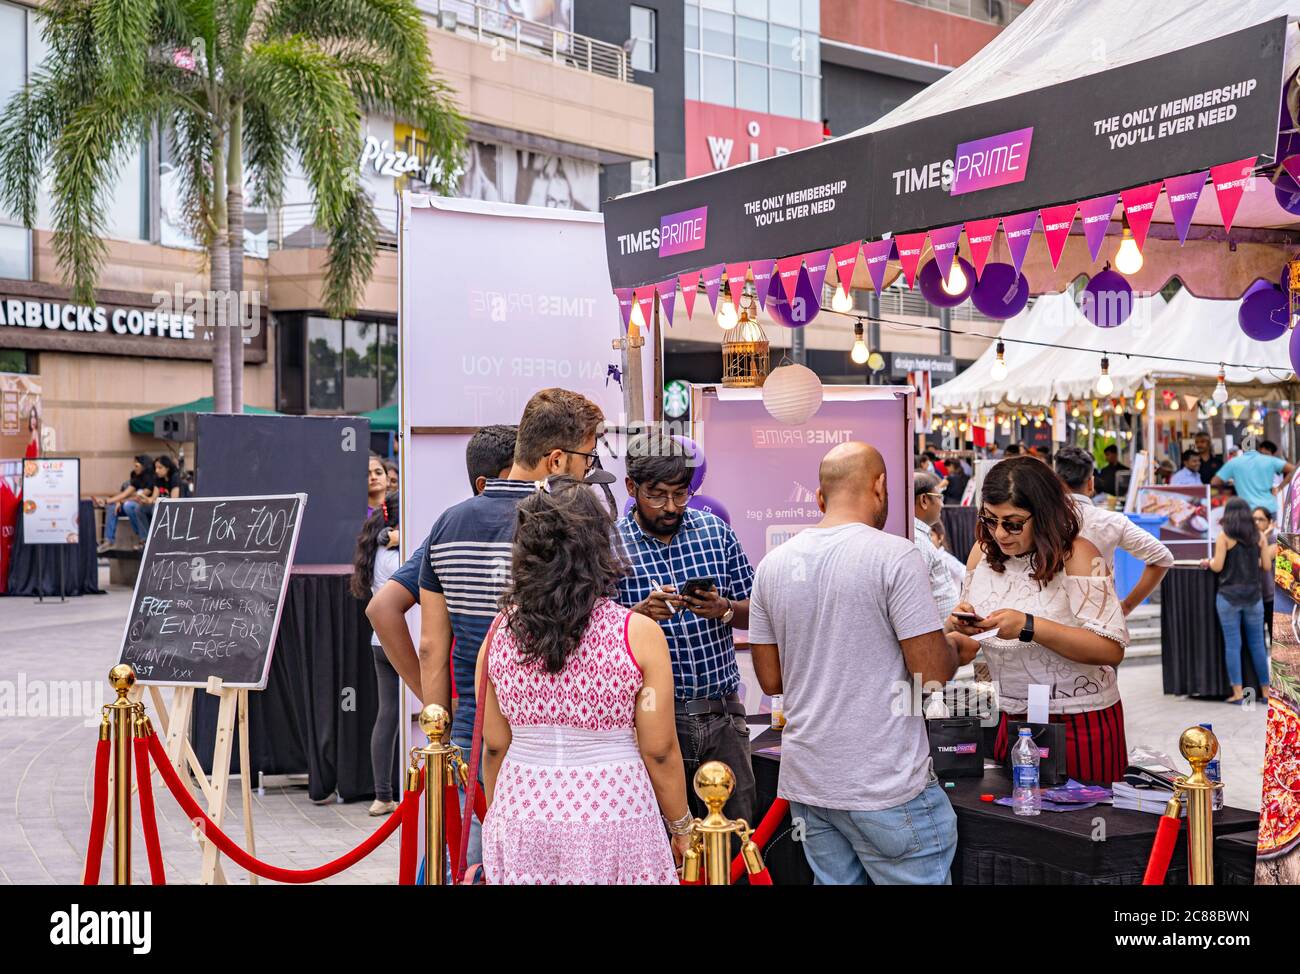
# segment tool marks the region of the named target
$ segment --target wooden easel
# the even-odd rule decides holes
[[[196,687],[173,686],[170,709],[164,699],[162,686],[152,685],[148,687],[154,711],[154,724],[163,740],[170,762],[183,782],[197,784],[207,805],[207,814],[219,828],[224,824],[230,780],[230,764],[236,724],[239,732],[240,779],[246,850],[250,855],[256,855],[253,825],[248,724],[248,690],[224,687],[219,677],[210,677],[204,691],[220,698],[213,755],[211,780],[206,775],[189,736]],[[200,883],[207,885],[227,883],[216,845],[203,839],[196,826],[196,836],[202,844],[203,855]],[[111,826],[113,790],[110,786],[108,820]],[[131,692],[136,700],[141,696],[143,688],[137,687]],[[258,885],[258,876],[249,873],[250,885]]]

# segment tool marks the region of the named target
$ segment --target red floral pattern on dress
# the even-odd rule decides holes
[[[484,871],[492,884],[676,884],[677,875],[649,775],[640,759],[619,760],[593,764],[534,764],[513,760],[508,750],[497,779],[494,798],[483,827]],[[521,658],[514,636],[501,624],[488,650],[488,670],[502,714],[513,727],[543,726],[609,733],[632,732],[643,677],[626,641],[629,611],[606,600],[596,606],[580,646],[557,675]]]

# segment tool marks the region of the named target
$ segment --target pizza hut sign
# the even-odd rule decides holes
[[[417,154],[396,149],[388,139],[381,140],[374,136],[367,136],[361,154],[359,166],[364,171],[369,164],[377,174],[395,179],[415,173],[417,179],[429,186],[441,186],[449,179],[455,182],[463,172],[460,166],[454,166],[449,173],[446,161],[436,156],[426,160],[422,159]]]

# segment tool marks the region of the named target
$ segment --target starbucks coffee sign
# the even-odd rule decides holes
[[[195,336],[195,317],[190,314],[132,308],[13,298],[0,299],[0,326],[18,328],[87,333],[110,333],[122,336],[148,336],[179,340],[193,340]]]

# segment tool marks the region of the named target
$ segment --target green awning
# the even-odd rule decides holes
[[[134,417],[129,420],[129,429],[132,434],[152,435],[154,431],[154,421],[157,416],[176,413],[202,413],[214,411],[214,398],[209,396],[186,403],[160,409]],[[243,412],[264,415],[277,414],[275,410],[246,405]]]
[[[360,417],[369,420],[372,432],[396,432],[398,428],[398,412],[397,405],[395,402],[386,406],[367,412],[361,413]]]

